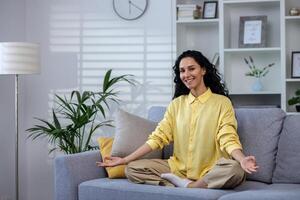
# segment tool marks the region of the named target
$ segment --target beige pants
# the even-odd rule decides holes
[[[167,160],[157,159],[145,159],[141,160],[134,161],[128,164],[125,171],[127,178],[131,181],[135,183],[155,185],[174,186],[173,184],[161,178],[159,174],[166,173],[170,173],[170,168],[168,164]],[[238,162],[234,160],[221,158],[211,170],[203,177],[203,181],[208,185],[208,188],[215,189],[221,189],[219,188],[228,189],[233,188],[241,184],[245,179],[245,173]]]

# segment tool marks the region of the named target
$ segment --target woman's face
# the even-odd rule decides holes
[[[187,88],[189,88],[192,92],[197,90],[204,86],[205,88],[205,85],[203,79],[204,76],[206,72],[205,68],[203,68],[191,57],[185,57],[180,61],[179,68],[180,74],[180,78]]]

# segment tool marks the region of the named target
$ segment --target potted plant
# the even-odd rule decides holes
[[[288,101],[288,105],[296,105],[295,108],[296,106],[296,111],[299,112],[300,112],[300,89],[299,89],[295,91],[295,96],[289,99]]]
[[[244,74],[247,76],[251,76],[256,78],[256,80],[253,86],[252,87],[253,91],[258,91],[262,90],[261,78],[266,76],[269,72],[269,68],[276,64],[274,63],[268,64],[268,65],[262,68],[257,68],[252,57],[250,56],[249,55],[249,60],[246,58],[244,58],[245,63],[248,65],[249,71]]]
[[[50,143],[54,144],[54,148],[49,150],[49,153],[57,149],[58,149],[67,154],[79,153],[81,152],[99,148],[97,146],[93,146],[90,144],[92,136],[98,128],[105,126],[112,126],[112,120],[106,120],[106,109],[110,110],[110,101],[117,102],[121,101],[117,98],[118,91],[117,93],[114,89],[115,84],[124,81],[134,85],[135,81],[131,77],[131,75],[126,75],[114,77],[111,77],[112,70],[110,69],[105,74],[103,82],[103,88],[101,92],[83,91],[82,93],[78,91],[72,91],[70,98],[62,97],[55,95],[58,107],[52,109],[52,121],[47,121],[39,118],[35,118],[42,123],[26,130],[30,133],[29,138],[35,139],[43,136],[47,137]],[[99,113],[102,118],[99,123]]]

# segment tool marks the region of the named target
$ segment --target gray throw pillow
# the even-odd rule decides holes
[[[113,142],[111,155],[114,156],[124,157],[135,151],[139,147],[144,144],[147,140],[149,135],[154,131],[157,125],[157,122],[154,122],[129,113],[119,109],[116,114],[115,121],[115,133],[114,142]],[[143,158],[161,158],[162,156],[161,150],[155,150],[144,156]]]
[[[284,122],[282,133],[281,133],[278,146],[278,151],[276,159],[276,165],[273,177],[272,182],[277,183],[295,183],[299,184],[300,182],[300,143],[300,115],[291,115],[287,116]]]
[[[236,109],[236,115],[238,123],[238,132],[243,148],[244,153],[247,155],[254,155],[256,158],[257,164],[259,167],[258,172],[250,174],[247,174],[247,179],[250,180],[259,181],[267,183],[271,183],[272,179],[272,174],[275,167],[275,160],[276,156],[279,137],[280,132],[282,128],[283,121],[285,114],[282,110],[277,108],[251,109]]]

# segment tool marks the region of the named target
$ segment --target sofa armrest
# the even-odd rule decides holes
[[[78,200],[78,185],[82,182],[93,179],[101,178],[107,176],[105,169],[102,167],[97,167],[96,161],[101,161],[102,159],[99,151],[90,151],[76,154],[65,155],[56,157],[54,163],[55,187],[55,200]]]

